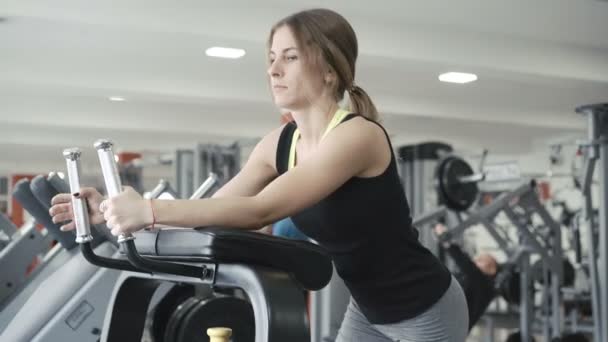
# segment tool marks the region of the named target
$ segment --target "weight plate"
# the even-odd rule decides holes
[[[194,297],[190,297],[180,304],[170,317],[165,330],[164,342],[177,342],[178,330],[182,320],[187,314],[191,308],[192,308],[201,301],[201,298]]]
[[[151,313],[152,317],[152,322],[151,333],[155,342],[164,342],[164,338],[166,329],[171,316],[179,306],[181,304],[187,299],[195,295],[193,287],[188,285],[174,285],[158,303]]]
[[[439,165],[436,180],[441,203],[453,210],[460,211],[464,211],[471,207],[478,197],[479,191],[476,182],[461,182],[462,177],[470,176],[474,174],[473,170],[467,162],[460,158],[454,156],[450,156],[442,160]]]

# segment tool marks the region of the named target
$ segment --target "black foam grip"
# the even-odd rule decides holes
[[[52,173],[54,174],[48,176],[47,180],[51,186],[55,189],[57,193],[70,193],[70,189],[69,184],[55,173]]]
[[[30,189],[30,181],[23,179],[16,183],[12,196],[21,204],[21,206],[33,216],[38,223],[40,223],[46,227],[48,232],[66,249],[70,249],[76,246],[75,235],[73,232],[62,232],[59,226],[53,223],[47,209],[39,202]]]
[[[40,175],[30,181],[30,188],[34,196],[46,210],[50,209],[51,205],[51,201],[54,196],[58,194],[56,190],[48,184],[44,176]]]

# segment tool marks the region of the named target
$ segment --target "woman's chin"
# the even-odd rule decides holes
[[[293,109],[291,105],[291,103],[284,101],[275,101],[275,106],[279,109],[281,113],[287,113],[292,111]]]

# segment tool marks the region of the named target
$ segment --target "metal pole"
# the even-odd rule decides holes
[[[593,237],[593,226],[590,225],[590,247],[589,260],[592,276],[592,286],[596,286],[596,291],[593,291],[592,303],[594,304],[593,311],[596,340],[605,341],[608,336],[608,240],[608,219],[607,215],[608,193],[606,186],[608,186],[608,147],[606,143],[608,136],[608,130],[606,117],[608,116],[608,103],[581,106],[575,111],[587,115],[590,145],[588,159],[589,164],[593,166],[593,161],[599,157],[599,241],[598,245],[599,251],[599,259],[597,263],[597,281],[593,279],[593,273],[596,261]],[[593,223],[593,209],[591,205],[591,187],[593,170],[587,170],[586,188],[584,188],[586,217],[589,223]]]
[[[520,286],[521,290],[520,313],[520,324],[521,342],[530,342],[530,337],[532,321],[532,316],[531,312],[532,304],[532,299],[530,293],[530,281],[529,277],[530,273],[530,262],[528,253],[525,251],[520,260]]]
[[[600,113],[595,112],[596,118],[596,124],[600,124],[599,131],[599,150],[600,154],[599,173],[599,230],[599,260],[598,271],[600,290],[600,301],[601,319],[599,322],[601,325],[602,336],[605,341],[608,336],[608,217],[607,213],[608,199],[608,191],[606,188],[608,185],[608,147],[605,139],[608,139],[608,130],[606,126],[606,116],[608,110],[603,112],[604,116],[600,117]]]
[[[546,261],[542,261],[543,282],[542,291],[542,306],[541,304],[542,315],[543,335],[545,341],[550,341],[550,336],[551,336],[549,320],[548,316],[550,311],[550,306],[552,302],[550,296],[550,292],[548,288],[549,279],[549,275],[548,266]]]

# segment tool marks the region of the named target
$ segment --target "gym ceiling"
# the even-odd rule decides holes
[[[372,95],[396,144],[432,139],[446,141],[462,149],[489,148],[493,153],[522,154],[543,146],[548,141],[584,135],[586,122],[572,111],[577,105],[608,101],[608,2],[595,0],[425,1],[282,0],[172,1],[129,0],[113,1],[49,1],[2,0],[0,8],[0,153],[4,162],[61,161],[59,150],[72,145],[88,146],[100,136],[112,139],[125,150],[170,151],[179,147],[190,147],[197,142],[230,142],[236,139],[260,137],[279,122],[278,111],[272,106],[266,80],[265,44],[270,26],[278,19],[299,9],[324,6],[338,11],[350,20],[359,36],[360,52],[356,82]],[[204,51],[213,45],[245,49],[247,55],[237,60],[209,58]],[[438,82],[438,74],[450,71],[472,72],[480,77],[477,82],[461,85]],[[126,101],[110,101],[109,97],[121,97]]]

